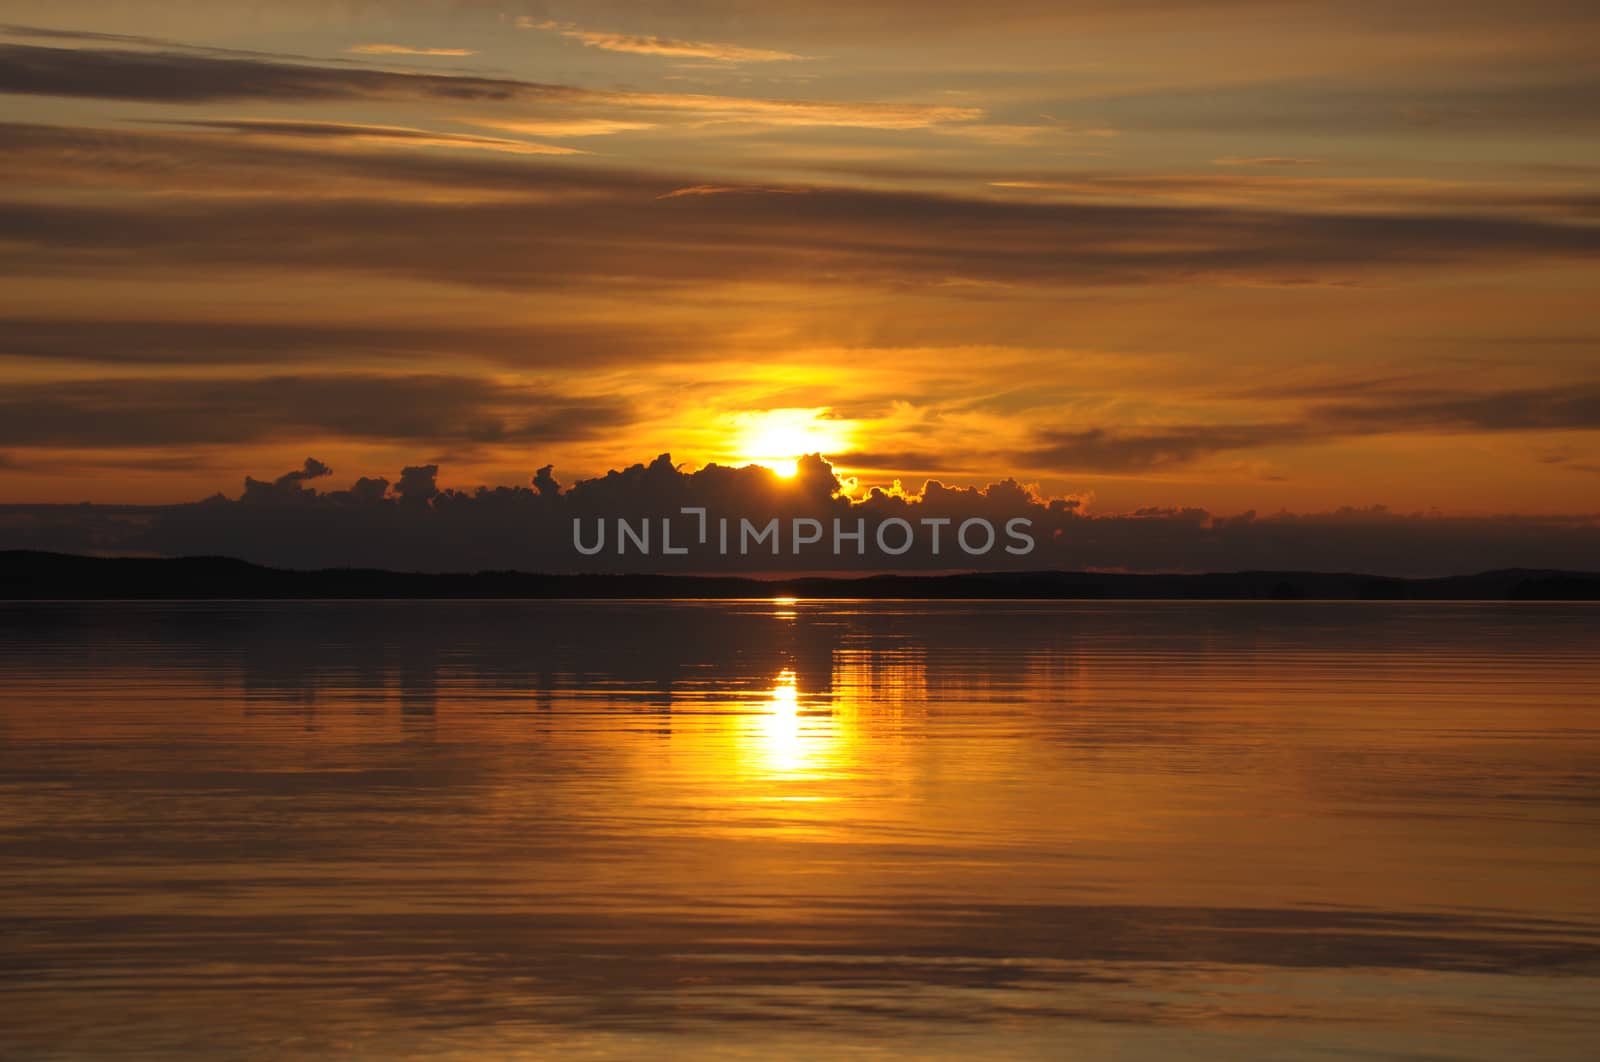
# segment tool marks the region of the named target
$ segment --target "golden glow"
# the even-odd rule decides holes
[[[796,675],[787,668],[777,676],[776,683],[768,695],[767,713],[762,720],[763,745],[769,767],[781,773],[793,772],[803,765],[805,758]]]
[[[740,414],[735,419],[735,447],[738,458],[742,463],[763,465],[784,478],[796,475],[798,457],[809,454],[833,455],[850,450],[848,425],[843,421],[828,419],[829,408],[787,408]]]
[[[759,773],[769,781],[781,780],[787,784],[781,791],[770,794],[767,799],[804,802],[813,799],[811,795],[789,788],[789,784],[814,779],[836,762],[844,751],[831,707],[824,702],[819,705],[815,698],[803,698],[798,688],[798,678],[794,670],[786,668],[777,674],[755,719],[755,728],[750,732]]]
[[[42,37],[11,29],[7,47],[46,47],[61,32],[141,49],[87,95],[15,97],[28,121],[6,127],[4,182],[19,210],[101,210],[109,221],[72,235],[50,224],[18,234],[6,252],[51,268],[14,271],[0,297],[6,395],[41,419],[0,446],[0,498],[6,502],[171,504],[238,490],[246,475],[270,481],[313,455],[334,469],[322,492],[439,459],[439,487],[522,486],[547,462],[564,486],[669,453],[682,468],[753,463],[790,477],[801,454],[823,453],[864,493],[895,481],[977,489],[1012,476],[1045,497],[1091,499],[1096,515],[1203,508],[1213,514],[1335,512],[1348,505],[1485,517],[1581,514],[1600,467],[1600,433],[1570,398],[1593,389],[1592,150],[1571,124],[1583,108],[1547,83],[1593,26],[1588,11],[1531,20],[1514,4],[1473,5],[1472,18],[1430,20],[1427,32],[1312,4],[1289,32],[1275,20],[1207,23],[1205,49],[1173,50],[1170,30],[1114,6],[1046,5],[974,35],[963,5],[919,5],[914,47],[895,18],[813,19],[778,6],[721,27],[691,5],[616,5],[505,16],[492,4],[466,4],[445,24],[426,5],[352,4],[333,26],[310,4],[275,4],[266,23],[219,3],[165,5],[161,49],[139,43],[151,4],[55,4]],[[145,98],[135,125],[117,117],[150,77],[182,80],[191,49],[226,44],[276,54],[291,40],[302,61],[255,60],[308,89],[289,111],[184,89]],[[1354,99],[1375,89],[1411,102],[1380,121],[1353,123],[1282,78],[1306,77]],[[1328,226],[1350,210],[1449,230],[1450,254],[1419,257],[1407,225]],[[204,238],[216,226],[273,232],[216,256]],[[1106,60],[1087,73],[1059,56],[1062,41]],[[1306,120],[1290,138],[1259,115],[1287,108]],[[428,405],[427,417],[370,416],[384,402]],[[99,70],[94,54],[56,50],[50,63]],[[1438,140],[1425,159],[1407,148],[1416,125]],[[1496,99],[1456,122],[1448,99]],[[1177,115],[1186,125],[1181,143],[1151,134]],[[316,410],[282,394],[316,387]],[[1494,53],[1499,74],[1482,84],[1482,56]],[[198,196],[206,217],[171,209]]]

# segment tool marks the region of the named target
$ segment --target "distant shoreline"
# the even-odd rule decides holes
[[[615,574],[544,574],[508,571],[421,573],[370,569],[280,570],[225,557],[110,558],[32,551],[0,551],[0,600],[382,599],[795,598],[1086,600],[1600,601],[1600,572],[1514,569],[1439,578],[1406,578],[1345,573],[1262,571],[1198,574],[1164,573],[1140,574],[1060,571],[757,578],[733,575]]]

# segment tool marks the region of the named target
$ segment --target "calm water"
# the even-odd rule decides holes
[[[856,603],[361,603],[0,605],[0,1056],[19,1058],[959,1057],[1058,1058],[1594,1058],[1600,1023],[1600,609],[1581,605]]]

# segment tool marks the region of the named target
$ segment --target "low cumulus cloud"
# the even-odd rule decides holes
[[[0,547],[187,555],[220,554],[292,568],[359,566],[431,571],[479,570],[748,572],[1105,569],[1141,571],[1314,570],[1441,576],[1516,566],[1587,568],[1600,553],[1600,514],[1561,517],[1409,515],[1380,507],[1315,513],[1219,516],[1198,508],[1150,508],[1129,513],[1093,514],[1076,498],[1041,498],[1009,478],[981,488],[950,487],[933,478],[912,494],[875,489],[864,497],[848,497],[829,462],[815,455],[802,459],[796,477],[785,479],[760,466],[681,469],[665,456],[564,486],[550,465],[539,469],[525,487],[440,488],[438,464],[407,466],[395,480],[360,476],[347,488],[317,490],[334,472],[317,459],[268,481],[247,478],[242,495],[169,506],[0,506]],[[729,548],[720,549],[721,522],[728,521]]]

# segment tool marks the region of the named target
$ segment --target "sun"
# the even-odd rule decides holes
[[[811,453],[836,454],[850,450],[848,423],[831,417],[832,409],[823,408],[782,408],[740,414],[735,417],[735,451],[739,459],[748,464],[761,465],[786,478],[796,475],[798,457]]]

